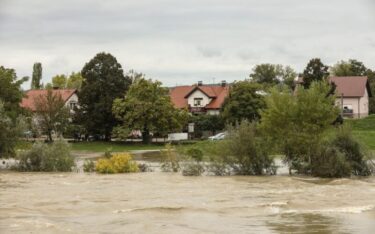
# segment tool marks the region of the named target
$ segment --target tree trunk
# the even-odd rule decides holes
[[[142,140],[144,144],[149,144],[150,142],[150,133],[148,129],[146,128],[144,128],[142,132]]]
[[[49,142],[53,142],[52,135],[52,131],[50,130],[48,130],[47,135],[47,141]]]

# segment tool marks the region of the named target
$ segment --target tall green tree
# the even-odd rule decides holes
[[[160,135],[164,136],[169,132],[181,130],[187,122],[188,115],[185,110],[176,109],[170,99],[168,88],[161,87],[161,82],[140,78],[142,79],[136,79],[123,99],[115,99],[113,106],[113,112],[117,118],[121,121],[124,128],[132,130],[141,130],[144,144],[150,142],[150,132],[157,133]]]
[[[281,83],[284,83],[292,88],[294,77],[295,79],[297,75],[295,71],[289,66],[287,66],[283,67],[282,65],[278,64],[270,64],[266,63],[268,64],[262,64],[256,65],[253,69],[251,74],[249,75],[252,80],[252,81],[263,84],[269,85],[273,85]]]
[[[13,69],[9,69],[2,66],[0,66],[0,98],[2,101],[4,110],[11,119],[15,119],[20,113],[22,111],[19,105],[24,95],[21,89],[21,85],[29,79],[26,77],[18,80],[15,72]]]
[[[63,74],[59,75],[57,75],[53,77],[52,78],[52,87],[62,89],[66,88],[67,82],[67,77]]]
[[[270,142],[274,144],[279,151],[285,155],[285,161],[289,164],[290,168],[298,169],[304,165],[309,165],[311,162],[311,157],[319,147],[320,141],[326,132],[331,128],[333,123],[339,114],[339,110],[335,104],[335,95],[327,95],[332,87],[326,82],[318,82],[314,81],[309,89],[299,88],[295,94],[287,90],[281,90],[274,89],[266,98],[266,103],[267,107],[261,112],[261,127],[265,134],[270,137]]]
[[[65,106],[65,103],[61,96],[57,93],[54,93],[52,89],[48,89],[47,94],[36,97],[34,101],[35,105],[35,112],[37,116],[38,124],[44,133],[46,133],[48,138],[47,140],[51,142],[53,141],[52,134],[54,132],[62,134],[64,130],[69,122],[70,113],[68,107]]]
[[[260,110],[265,107],[264,96],[262,93],[262,86],[256,83],[248,81],[240,81],[235,83],[234,83],[230,89],[230,92],[228,96],[225,100],[222,109],[222,115],[226,122],[233,124],[237,122],[241,122],[243,120],[254,120],[259,119],[260,115]]]
[[[319,58],[315,58],[310,60],[302,74],[303,78],[303,85],[305,88],[309,88],[312,82],[315,81],[322,81],[326,79],[329,75],[328,71],[329,67],[328,66],[323,64]]]
[[[80,72],[76,73],[74,72],[73,71],[67,80],[67,88],[71,89],[75,89],[80,90],[82,85],[83,79],[83,78]]]
[[[98,134],[103,136],[109,141],[113,127],[119,123],[112,113],[112,106],[114,99],[122,97],[131,83],[131,81],[128,77],[124,76],[123,70],[120,63],[118,63],[115,57],[108,53],[98,53],[95,57],[88,62],[83,68],[81,72],[83,79],[81,90],[78,94],[80,102],[80,109],[77,110],[76,121],[84,126],[89,134]]]
[[[16,155],[15,148],[17,142],[22,133],[25,129],[26,123],[25,124],[25,119],[21,116],[19,116],[15,119],[10,118],[7,111],[6,110],[3,102],[0,97],[0,158],[4,158],[13,157]]]
[[[32,80],[31,85],[31,89],[41,89],[42,87],[41,81],[42,79],[42,64],[38,62],[36,63],[34,63],[33,67]]]

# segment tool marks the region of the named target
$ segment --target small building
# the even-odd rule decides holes
[[[368,81],[368,77],[364,76],[352,76],[350,77],[330,77],[328,80],[336,85],[336,92],[337,98],[336,102],[342,111],[343,117],[358,118],[362,118],[368,116],[369,112],[369,97],[372,97],[370,86]]]
[[[228,96],[229,92],[229,88],[226,82],[222,80],[221,84],[215,85],[205,85],[201,82],[198,82],[198,84],[190,86],[178,86],[170,89],[170,94],[171,100],[176,107],[181,109],[186,108],[190,113],[195,114],[201,114],[218,115],[226,97]]]
[[[78,105],[78,101],[77,90],[75,89],[52,89],[53,95],[60,95],[64,102],[65,102],[65,106],[69,108],[71,112],[74,112],[74,108]],[[22,100],[20,106],[33,112],[35,112],[36,108],[35,107],[35,99],[41,96],[46,96],[48,91],[44,89],[42,90],[30,90],[26,91],[25,96]]]

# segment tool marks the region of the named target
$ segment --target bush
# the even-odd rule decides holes
[[[203,153],[200,149],[196,148],[193,147],[193,148],[188,149],[186,153],[189,159],[190,160],[183,165],[182,174],[185,176],[200,176],[205,170],[203,165],[202,164],[203,157]]]
[[[49,172],[62,171],[60,172],[72,171],[72,169],[75,165],[74,158],[70,152],[70,146],[66,141],[58,140],[53,143],[49,145],[41,143],[35,143],[29,151],[24,152],[20,153],[19,157],[19,161],[18,170],[23,171],[42,171]]]
[[[225,165],[229,166],[234,174],[243,175],[252,175],[275,174],[276,170],[273,159],[269,154],[269,148],[263,138],[259,136],[256,136],[256,123],[251,123],[247,121],[243,121],[240,123],[233,127],[229,127],[228,132],[228,137],[219,144],[215,156],[210,158],[219,165],[222,164],[221,168],[225,168]]]
[[[312,160],[311,165],[311,173],[313,176],[338,178],[343,177],[348,177],[352,175],[359,176],[367,176],[372,174],[374,168],[369,164],[369,160],[367,153],[359,143],[352,136],[350,129],[343,127],[339,127],[335,132],[332,139],[322,142],[316,153],[311,156]]]
[[[171,145],[172,144],[166,144],[165,149],[162,153],[164,159],[161,165],[161,170],[164,172],[176,172],[180,171],[180,166],[178,156],[175,150]]]
[[[96,171],[100,173],[109,173],[107,174],[116,173],[125,173],[138,172],[139,170],[138,165],[132,159],[131,155],[127,153],[118,153],[111,156],[113,157],[107,158],[99,159],[96,165]]]
[[[187,163],[183,165],[182,174],[184,176],[199,176],[203,174],[205,170],[203,165],[201,163],[195,162],[187,162]]]
[[[83,171],[86,172],[94,172],[95,170],[95,163],[91,160],[89,159],[85,159],[84,162],[83,167]]]

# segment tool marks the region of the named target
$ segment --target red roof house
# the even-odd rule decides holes
[[[60,95],[65,103],[65,105],[73,109],[75,105],[77,105],[78,102],[77,91],[76,89],[54,89],[52,91],[54,95]],[[32,111],[35,111],[35,99],[41,96],[43,96],[47,95],[47,90],[30,90],[26,91],[25,96],[20,104],[21,107],[28,109]]]
[[[222,106],[225,99],[228,95],[229,91],[229,87],[224,83],[221,85],[206,85],[180,86],[175,87],[170,89],[170,96],[172,101],[176,108],[187,108],[190,112],[194,113],[198,113],[219,114],[219,111]]]
[[[372,95],[367,76],[350,76],[346,77],[330,77],[328,80],[336,85],[337,104],[341,109],[344,116],[349,117],[360,118],[368,116],[369,112],[369,99]]]

